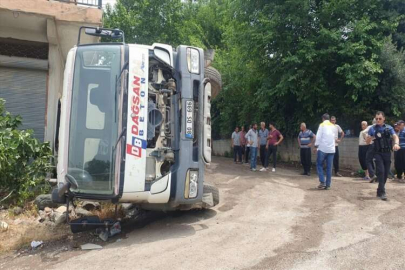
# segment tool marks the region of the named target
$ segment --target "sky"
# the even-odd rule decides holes
[[[117,0],[102,0],[103,8],[107,3],[110,4],[112,7],[116,2]]]

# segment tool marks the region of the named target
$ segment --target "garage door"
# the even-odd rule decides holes
[[[47,85],[47,61],[41,60],[37,60],[33,61],[35,65],[30,65],[30,61],[24,61],[21,57],[19,62],[11,59],[14,57],[8,57],[8,61],[4,61],[4,57],[0,55],[0,98],[6,99],[6,110],[15,115],[21,115],[23,122],[21,129],[32,129],[36,138],[43,141],[44,139],[46,107]]]

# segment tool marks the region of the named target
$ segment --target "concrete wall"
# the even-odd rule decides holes
[[[102,18],[102,10],[95,8],[84,7],[69,3],[64,3],[56,1],[42,0],[0,0],[0,37],[20,40],[40,42],[49,44],[48,61],[49,65],[47,91],[47,104],[45,122],[45,140],[50,141],[53,146],[56,128],[56,121],[58,100],[62,94],[63,72],[68,51],[76,45],[78,32],[81,26],[100,26]],[[82,35],[83,43],[93,43],[98,41],[98,37],[91,37],[86,35]]]
[[[358,159],[358,138],[346,138],[339,144],[340,164],[341,167],[356,170],[360,169],[360,165]],[[300,151],[296,137],[295,139],[286,138],[278,148],[279,155],[283,161],[300,161]],[[213,140],[213,155],[223,156],[226,151],[231,152],[231,140],[230,139],[226,140]],[[312,161],[315,162],[316,160],[316,155],[312,153]]]

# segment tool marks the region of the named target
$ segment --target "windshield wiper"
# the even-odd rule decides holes
[[[124,135],[126,131],[126,127],[124,127],[119,136],[114,146],[113,151],[115,151],[115,150],[117,146],[117,145],[124,136]]]

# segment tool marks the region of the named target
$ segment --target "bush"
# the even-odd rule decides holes
[[[52,158],[52,152],[48,142],[42,143],[33,137],[33,130],[20,130],[16,129],[22,124],[22,118],[19,116],[13,116],[8,112],[4,108],[5,100],[0,98],[0,198],[3,198],[0,204],[8,203],[9,204],[22,204],[31,199],[38,194],[45,192],[49,189],[49,185],[45,180],[46,175],[52,170],[51,162]]]

